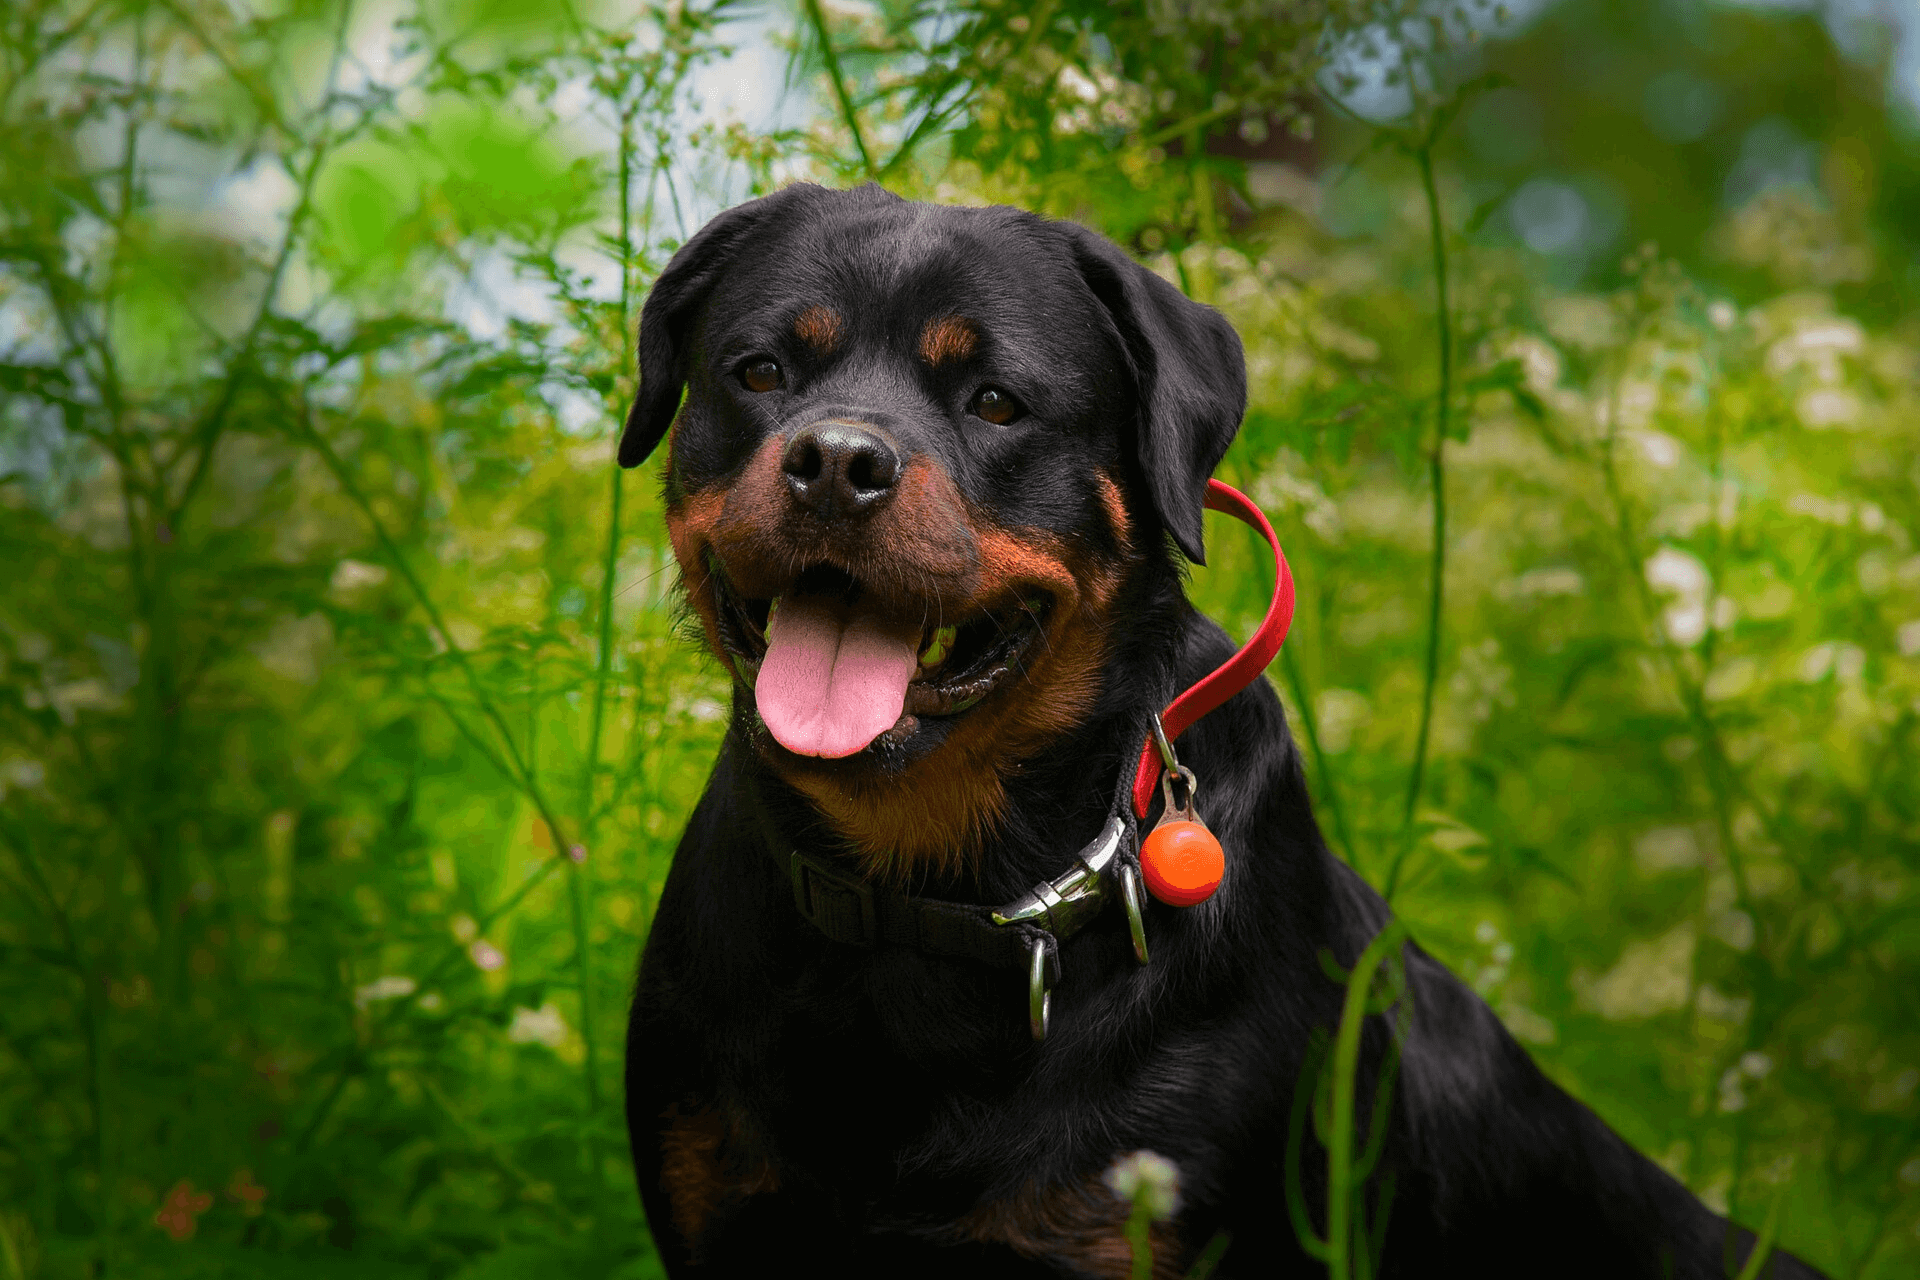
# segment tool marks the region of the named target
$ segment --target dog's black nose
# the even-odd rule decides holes
[[[901,470],[901,459],[892,443],[875,430],[848,422],[824,421],[801,429],[789,440],[781,461],[789,486],[799,502],[823,519],[867,514],[889,499]]]

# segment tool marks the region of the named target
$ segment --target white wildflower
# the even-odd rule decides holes
[[[538,1008],[516,1007],[507,1034],[512,1043],[534,1043],[557,1049],[567,1040],[568,1029],[561,1011],[550,1001]]]
[[[1173,1162],[1149,1150],[1138,1150],[1120,1158],[1104,1173],[1106,1184],[1121,1198],[1142,1207],[1152,1218],[1163,1221],[1171,1217],[1179,1208],[1179,1172]]]
[[[416,990],[417,984],[413,978],[403,975],[385,975],[357,988],[354,994],[355,1005],[363,1009],[372,1003],[409,996]]]

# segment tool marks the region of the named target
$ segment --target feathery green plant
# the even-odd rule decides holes
[[[1300,581],[1299,615],[1277,672],[1333,842],[1565,1085],[1707,1198],[1838,1275],[1905,1275],[1920,1256],[1920,1078],[1913,907],[1920,834],[1920,510],[1911,291],[1882,232],[1859,222],[1842,147],[1811,181],[1704,212],[1741,271],[1639,251],[1571,286],[1503,229],[1513,189],[1478,177],[1499,60],[1476,8],[1423,28],[1417,6],[1331,3],[1261,25],[1262,6],[799,5],[792,13],[795,88],[818,98],[807,129],[762,134],[703,115],[698,78],[738,37],[731,3],[534,14],[470,0],[390,7],[308,0],[281,10],[38,0],[0,12],[0,977],[0,1269],[9,1275],[654,1274],[618,1117],[619,1007],[678,833],[717,749],[729,682],[679,638],[656,492],[611,466],[638,308],[654,272],[709,211],[793,175],[880,180],[910,196],[1010,200],[1092,223],[1232,318],[1249,351],[1250,413],[1222,472],[1272,513]],[[1349,1276],[1372,1274],[1389,1214],[1377,1111],[1392,1096],[1393,959],[1375,959],[1300,1090],[1334,1185],[1315,1239]],[[1271,589],[1253,545],[1222,537],[1192,585],[1199,604],[1244,635]],[[1409,113],[1383,130],[1315,104],[1368,50],[1408,88]],[[1358,1047],[1379,1033],[1384,1057],[1370,1092]]]

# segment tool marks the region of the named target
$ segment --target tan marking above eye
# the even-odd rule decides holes
[[[946,361],[963,359],[973,354],[978,345],[979,334],[972,322],[960,316],[948,316],[929,320],[923,330],[917,352],[928,364],[936,366]]]
[[[793,329],[796,336],[821,355],[828,355],[838,348],[845,328],[840,313],[820,305],[812,305],[803,310],[794,320]]]

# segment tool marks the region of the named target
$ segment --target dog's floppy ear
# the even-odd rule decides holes
[[[1179,548],[1195,563],[1204,564],[1202,511],[1206,484],[1238,430],[1246,406],[1246,375],[1241,341],[1229,323],[1214,309],[1194,302],[1156,274],[1132,260],[1109,241],[1072,223],[1059,223],[1069,234],[1080,270],[1093,292],[1111,315],[1130,357],[1140,402],[1135,445],[1152,500]]]
[[[638,343],[639,387],[618,446],[618,465],[630,468],[646,460],[667,431],[679,407],[688,372],[690,328],[699,306],[717,277],[731,263],[743,241],[784,208],[822,190],[809,184],[798,184],[735,207],[716,216],[678,250],[653,285],[643,308]]]

